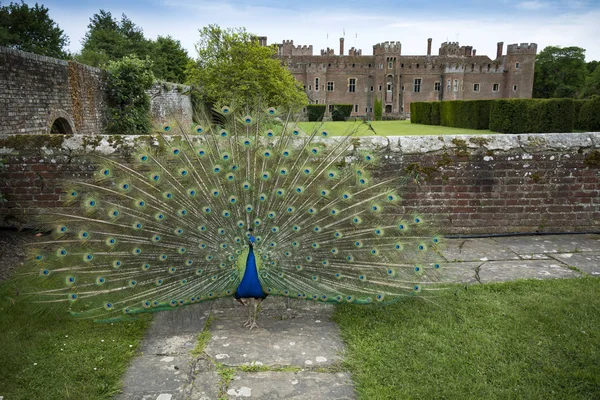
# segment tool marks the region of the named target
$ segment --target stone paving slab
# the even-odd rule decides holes
[[[584,252],[591,251],[600,251],[600,235],[548,235],[546,236],[526,236],[504,237],[498,237],[492,238],[496,243],[520,255],[526,255],[550,253]]]
[[[446,247],[442,252],[443,257],[450,262],[477,261],[485,261],[519,259],[518,255],[509,249],[491,239],[448,239],[446,242]]]
[[[477,282],[477,269],[485,262],[479,261],[475,262],[453,262],[441,264],[442,268],[442,277],[439,282],[446,283],[456,283],[471,284]]]
[[[229,399],[241,399],[246,398],[266,400],[294,399],[329,400],[345,400],[354,399],[354,391],[349,374],[344,372],[332,373],[325,373],[301,371],[302,372],[267,372],[249,373],[243,372],[236,374],[227,393]]]
[[[555,260],[522,260],[518,261],[497,261],[485,262],[479,269],[480,283],[502,282],[519,279],[541,279],[564,278],[572,278],[581,276],[581,274],[568,268]]]
[[[553,254],[551,257],[571,267],[575,267],[584,272],[589,274],[593,276],[600,276],[600,252],[584,252],[580,253],[569,253]]]

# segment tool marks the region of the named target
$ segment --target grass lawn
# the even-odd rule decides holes
[[[413,124],[408,120],[399,120],[397,121],[374,121],[370,122],[377,135],[386,136],[432,135],[491,134],[497,134],[488,130],[478,130],[419,124]],[[325,129],[333,136],[339,136],[344,134],[349,130],[361,125],[361,122],[343,122],[338,121],[334,122],[324,122],[324,128],[319,128],[321,122],[302,122],[297,125],[306,133],[310,133],[315,129]],[[368,136],[373,135],[373,132],[366,129],[366,125],[362,126],[359,131],[361,136]]]
[[[12,303],[18,297],[12,280],[0,283],[0,397],[6,400],[21,399],[110,399],[121,390],[121,378],[145,331],[151,316],[146,314],[133,322],[109,324],[102,324],[75,318],[63,312],[36,313],[32,304]]]
[[[435,300],[440,306],[414,298],[406,302],[386,307],[365,307],[345,305],[337,308],[335,316],[347,345],[346,367],[351,371],[360,399],[600,399],[600,278],[583,278],[568,280],[525,281],[469,287],[466,291],[441,296]]]

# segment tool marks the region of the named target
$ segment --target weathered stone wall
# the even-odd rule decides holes
[[[147,92],[151,100],[151,113],[155,122],[162,123],[177,121],[183,126],[190,126],[193,122],[193,111],[190,93],[192,87],[183,85],[165,82],[156,82],[151,90]]]
[[[418,212],[435,220],[442,233],[483,233],[573,231],[600,230],[600,133],[576,133],[570,134],[392,137],[384,138],[367,137],[359,139],[364,146],[377,149],[384,157],[378,173],[382,176],[397,174],[418,175],[400,190],[407,212]],[[89,179],[94,166],[86,159],[88,154],[100,153],[109,154],[127,163],[129,153],[139,140],[148,140],[148,137],[118,136],[95,138],[92,144],[86,136],[41,135],[17,136],[0,136],[0,156],[5,164],[0,169],[0,226],[21,226],[29,224],[33,215],[46,209],[61,207],[63,192],[70,182],[79,179]]]
[[[0,134],[48,134],[56,119],[63,118],[68,124],[73,134],[99,134],[104,126],[104,84],[101,70],[70,61],[66,61],[11,49],[0,47]]]
[[[106,125],[105,112],[105,92],[106,82],[103,70],[91,67],[72,61],[66,61],[11,49],[0,47],[0,134],[48,134],[57,118],[65,133],[84,134],[101,134]],[[151,98],[151,114],[154,121],[158,123],[176,119],[188,125],[192,123],[192,106],[188,86],[159,82],[148,92]]]

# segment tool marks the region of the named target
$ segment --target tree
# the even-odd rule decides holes
[[[103,66],[109,61],[114,61],[119,60],[125,56],[135,56],[143,59],[151,53],[152,47],[152,42],[144,37],[143,30],[134,23],[124,13],[119,21],[112,17],[111,13],[101,9],[98,13],[93,15],[88,26],[88,31],[84,36],[81,54],[76,57],[77,60],[83,63],[94,66]]]
[[[196,46],[198,58],[186,68],[187,82],[198,87],[205,102],[218,106],[229,104],[254,104],[258,102],[270,106],[298,109],[307,103],[307,98],[300,84],[275,56],[276,52],[275,47],[261,46],[255,36],[247,32],[244,28],[230,29],[223,29],[216,25],[210,25],[200,30],[200,40]]]
[[[595,96],[600,96],[600,65],[597,65],[596,69],[586,77],[585,87],[583,91],[583,96],[581,97],[588,98]]]
[[[109,113],[109,120],[106,129],[108,133],[117,134],[144,134],[149,132],[151,128],[150,111],[150,98],[145,92],[151,88],[154,81],[152,70],[152,62],[148,59],[142,60],[136,57],[125,57],[118,61],[111,61],[106,65],[107,75],[107,89]]]
[[[573,46],[564,48],[552,46],[548,46],[539,53],[536,58],[533,93],[533,97],[540,98],[567,97],[574,98],[579,96],[584,87],[587,73],[585,58],[585,49]]]
[[[67,53],[64,48],[69,44],[69,39],[59,27],[49,16],[48,12],[49,10],[42,5],[35,4],[35,6],[30,7],[22,1],[21,3],[11,3],[5,6],[0,6],[0,45],[11,48],[48,56],[60,58],[67,58]]]
[[[187,54],[186,50],[182,48],[180,41],[174,39],[170,36],[163,37],[159,36],[153,44],[153,48],[151,54],[151,58],[153,61],[153,71],[156,78],[170,82],[181,83],[185,82],[185,69],[190,59]]]
[[[587,62],[586,65],[588,74],[592,74],[597,68],[600,65],[600,61],[594,60],[593,61]]]

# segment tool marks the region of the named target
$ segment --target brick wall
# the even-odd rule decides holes
[[[71,61],[66,61],[11,49],[0,46],[0,134],[49,134],[56,119],[61,119],[63,126],[68,128],[65,133],[86,134],[101,134],[105,126],[105,79],[103,70]],[[159,123],[169,120],[177,119],[188,125],[192,122],[192,107],[188,86],[159,82],[148,93],[151,98],[151,114],[154,121]]]
[[[386,176],[392,174],[412,174],[418,176],[400,189],[408,212],[415,210],[434,219],[443,233],[483,233],[571,231],[600,230],[600,133],[576,133],[570,134],[391,137],[387,138],[368,137],[359,139],[363,146],[375,148],[385,156],[379,174]],[[0,226],[24,226],[30,223],[31,216],[47,208],[60,207],[62,194],[69,181],[88,178],[94,168],[83,153],[83,136],[37,135],[33,136],[0,136],[0,156],[5,164],[0,170],[0,188],[4,201],[0,203]],[[129,149],[145,137],[115,137],[117,144],[108,142],[108,136],[88,149],[88,154],[98,152],[121,158],[125,163]]]

